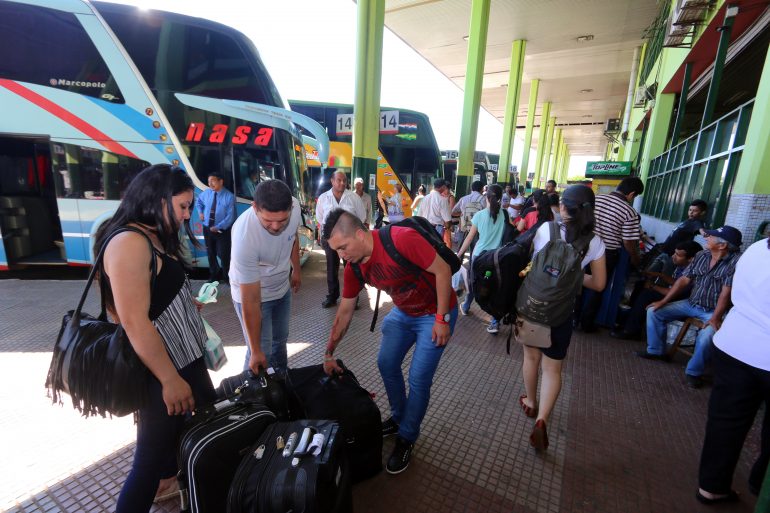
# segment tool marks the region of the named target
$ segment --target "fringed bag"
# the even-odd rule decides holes
[[[89,290],[98,270],[103,267],[103,258],[108,243],[118,234],[127,231],[139,232],[147,239],[151,253],[151,288],[154,287],[157,271],[156,260],[152,243],[145,233],[133,227],[124,227],[113,232],[103,245],[90,273],[84,290],[76,310],[68,312],[64,317],[54,350],[46,382],[54,403],[61,403],[61,392],[71,395],[74,408],[86,416],[100,415],[104,417],[108,414],[120,417],[133,413],[143,405],[147,398],[148,383],[151,373],[136,354],[121,325],[108,321],[105,300],[105,279],[99,279],[101,294],[101,312],[98,319],[82,311]]]

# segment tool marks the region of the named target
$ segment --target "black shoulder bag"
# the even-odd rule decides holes
[[[146,401],[150,372],[135,352],[124,331],[122,326],[108,321],[104,293],[106,286],[104,278],[100,279],[101,297],[101,312],[98,319],[82,311],[88,292],[98,270],[102,269],[104,253],[109,243],[117,234],[128,231],[140,233],[147,239],[151,253],[151,290],[154,286],[157,272],[154,248],[147,234],[136,228],[122,227],[113,232],[104,243],[95,261],[76,310],[68,312],[64,317],[54,350],[46,382],[54,403],[61,403],[61,392],[71,395],[73,407],[87,417],[98,414],[104,417],[108,414],[121,417],[138,410]]]

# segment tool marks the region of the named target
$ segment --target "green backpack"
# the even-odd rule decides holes
[[[517,293],[516,306],[517,314],[531,321],[553,327],[564,323],[573,313],[576,298],[582,287],[584,272],[581,264],[594,234],[584,235],[569,244],[561,238],[559,225],[555,222],[549,222],[550,239],[534,259],[530,270]]]

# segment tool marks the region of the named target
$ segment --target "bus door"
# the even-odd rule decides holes
[[[0,269],[12,265],[66,264],[62,233],[56,199],[56,186],[52,169],[50,143],[46,138],[0,136],[0,233],[3,243],[0,247]]]

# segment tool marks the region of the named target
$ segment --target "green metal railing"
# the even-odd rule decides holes
[[[743,151],[748,127],[754,104],[753,99],[708,125],[702,130],[651,160],[641,213],[667,221],[678,222],[684,219],[690,202],[695,199],[703,199],[709,204],[709,209],[706,222],[710,226],[721,226],[724,222],[734,181]]]

